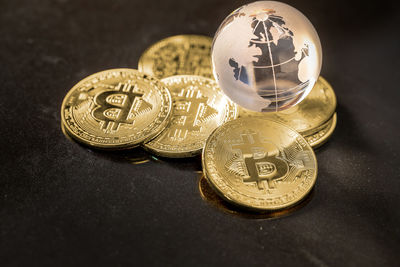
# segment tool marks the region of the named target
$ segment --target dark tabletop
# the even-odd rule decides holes
[[[168,36],[187,33],[213,35],[224,17],[246,2],[215,0],[136,1],[110,0],[89,1],[83,0],[0,0],[0,131],[1,135],[0,210],[0,266],[127,266],[131,265],[214,266],[238,266],[247,264],[261,266],[398,266],[400,259],[400,47],[398,8],[393,4],[380,1],[287,1],[307,15],[318,31],[323,47],[323,65],[321,74],[334,86],[338,100],[338,125],[330,141],[316,152],[319,169],[316,187],[303,205],[289,213],[257,215],[238,211],[224,204],[209,192],[201,176],[200,158],[181,160],[154,159],[139,149],[121,153],[103,153],[82,146],[67,139],[60,129],[60,107],[64,96],[73,85],[86,76],[105,69],[124,67],[136,68],[139,55],[151,44]]]

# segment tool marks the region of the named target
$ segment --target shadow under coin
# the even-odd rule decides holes
[[[72,137],[68,134],[63,123],[61,121],[61,129],[63,134],[69,141],[74,142],[75,142]]]
[[[75,140],[66,130],[64,125],[61,123],[61,129],[65,137],[70,141],[77,144],[83,148],[87,148],[98,156],[104,158],[115,161],[120,162],[127,162],[135,165],[140,164],[146,163],[152,160],[152,156],[140,147],[136,147],[131,149],[121,150],[115,150],[97,149],[96,147],[92,147]]]
[[[99,150],[94,148],[92,150],[97,156],[105,158],[109,160],[110,160],[118,162],[126,162],[135,165],[143,164],[148,162],[153,161],[153,160],[150,154],[148,154],[145,150],[140,147],[136,147],[134,148],[123,150],[117,150],[113,151],[109,150]]]
[[[150,154],[148,155],[151,155],[151,160],[158,163],[162,164],[166,164],[173,168],[182,170],[183,169],[195,172],[196,173],[202,173],[201,157],[200,155],[192,157],[182,158],[168,158],[156,156]]]
[[[202,175],[199,180],[198,185],[201,197],[208,203],[220,210],[227,213],[243,218],[250,219],[275,219],[287,216],[300,209],[309,203],[313,196],[315,190],[313,190],[299,203],[295,205],[288,208],[275,211],[270,211],[260,212],[243,209],[224,200],[212,189],[204,175]]]
[[[61,123],[61,129],[66,138],[84,148],[88,148],[95,154],[100,157],[119,162],[123,161],[126,162],[137,165],[138,164],[143,164],[149,162],[153,162],[161,164],[166,164],[176,169],[183,169],[192,171],[198,173],[202,173],[201,159],[200,155],[192,157],[182,158],[170,158],[160,157],[152,154],[148,152],[139,146],[134,148],[128,149],[111,150],[101,149],[87,145],[75,140],[66,130],[64,125]]]

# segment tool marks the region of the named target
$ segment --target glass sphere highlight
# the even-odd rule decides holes
[[[322,62],[322,52],[320,41],[317,33],[310,21],[298,10],[286,4],[273,1],[258,1],[241,7],[232,12],[221,24],[214,37],[212,52],[213,71],[215,78],[226,95],[242,107],[256,111],[266,112],[283,110],[299,103],[311,90],[319,76]]]

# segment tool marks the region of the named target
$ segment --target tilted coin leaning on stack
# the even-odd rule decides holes
[[[61,109],[61,118],[66,131],[70,136],[81,143],[102,149],[126,149],[135,147],[159,134],[165,127],[170,120],[172,104],[170,93],[160,81],[136,70],[130,69],[111,69],[94,74],[82,80],[71,89],[65,97]]]
[[[237,106],[227,98],[218,87],[217,83],[213,80],[198,76],[183,75],[166,78],[161,80],[169,89],[171,93],[173,102],[173,115],[170,123],[162,133],[152,140],[144,144],[144,148],[157,155],[167,157],[189,157],[201,153],[206,140],[213,130],[224,123],[237,117]]]
[[[333,89],[321,76],[309,95],[299,104],[286,110],[274,113],[265,113],[250,111],[236,105],[220,89],[212,76],[211,55],[212,38],[204,36],[190,35],[171,36],[153,45],[144,52],[139,61],[139,70],[129,69],[113,69],[100,72],[83,79],[70,90],[63,101],[61,111],[62,127],[69,136],[83,144],[102,149],[128,149],[140,145],[149,152],[164,157],[191,157],[202,153],[203,172],[212,188],[225,200],[242,207],[259,211],[282,209],[300,202],[311,190],[317,177],[317,164],[315,155],[311,147],[318,147],[328,140],[336,125],[336,98]]]

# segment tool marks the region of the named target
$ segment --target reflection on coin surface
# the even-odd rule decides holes
[[[168,157],[184,157],[193,156],[200,153],[204,145],[206,140],[213,130],[224,123],[237,117],[237,110],[236,105],[227,98],[219,88],[216,82],[213,80],[198,76],[181,75],[163,79],[162,81],[171,92],[173,103],[173,109],[171,121],[163,132],[154,139],[144,145],[145,148],[158,155]]]
[[[336,108],[336,97],[334,91],[329,83],[325,79],[320,76],[308,96],[301,102],[295,106],[285,110],[273,113],[251,111],[243,108],[239,108],[239,117],[257,117],[279,121],[287,125],[303,135],[304,136],[314,133],[316,128],[328,121],[332,116]]]
[[[163,130],[169,120],[172,104],[170,93],[161,82],[156,79],[132,69],[111,69],[94,74],[82,80],[70,90],[64,99],[61,111],[62,121],[67,132],[75,139],[85,144],[104,149],[111,148],[115,149],[130,148],[150,139]]]
[[[197,75],[209,78],[213,78],[213,75],[211,61],[211,52],[212,38],[206,36],[196,35],[179,35],[164,39],[154,44],[143,53],[138,64],[139,70],[160,79],[163,78],[176,75]]]
[[[326,142],[330,137],[334,131],[335,128],[337,123],[337,114],[335,113],[329,121],[322,125],[321,129],[320,129],[315,133],[304,137],[309,144],[314,148],[316,148],[320,146]]]
[[[254,118],[242,118],[228,122],[215,130],[207,140],[203,153],[202,161],[204,172],[211,186],[226,200],[238,205],[253,209],[264,210],[273,210],[288,207],[298,202],[308,194],[316,181],[317,173],[317,164],[314,152],[310,146],[301,135],[279,122]]]

